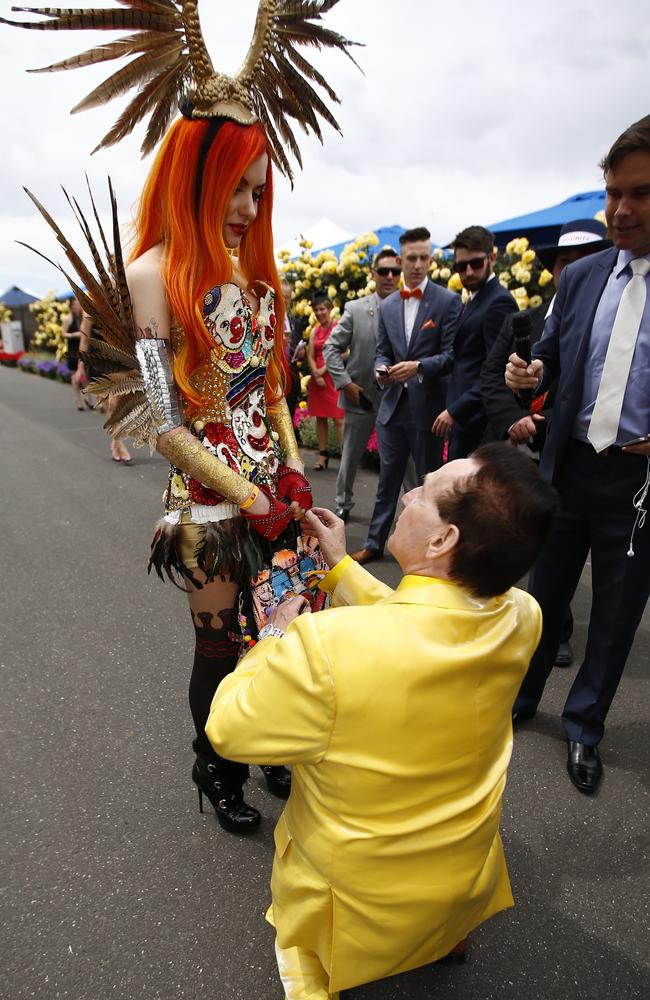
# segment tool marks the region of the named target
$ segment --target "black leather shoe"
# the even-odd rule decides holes
[[[597,747],[592,747],[576,741],[568,741],[568,751],[567,768],[570,779],[576,788],[584,793],[590,794],[596,791],[602,775],[602,765]]]
[[[573,664],[574,656],[570,641],[560,642],[554,662],[554,666],[561,668],[565,668],[570,666]]]
[[[283,766],[262,765],[261,769],[264,775],[268,789],[274,795],[283,799],[288,799],[291,791],[291,772]]]
[[[338,506],[335,510],[335,515],[342,520],[347,524],[349,520],[350,515],[349,511],[343,508],[338,508]]]
[[[525,721],[531,720],[536,714],[536,709],[513,709],[512,718],[513,726]]]

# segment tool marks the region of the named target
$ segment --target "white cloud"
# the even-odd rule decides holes
[[[443,6],[424,0],[342,0],[327,17],[327,24],[366,45],[354,51],[364,76],[339,52],[314,56],[343,101],[337,112],[344,138],[324,126],[325,147],[312,138],[302,143],[305,171],[297,175],[293,193],[283,179],[277,185],[275,230],[278,243],[326,215],[354,233],[385,224],[427,224],[438,241],[448,241],[464,224],[492,222],[553,203],[601,184],[597,163],[619,132],[647,112],[644,84],[650,40],[646,0],[628,0],[623,7],[604,0],[554,0],[538,6],[474,0]],[[69,214],[59,184],[83,198],[87,171],[95,191],[103,190],[106,173],[112,176],[124,219],[137,198],[150,161],[140,161],[141,130],[115,148],[89,157],[89,152],[118,115],[125,101],[69,117],[68,110],[106,75],[106,67],[46,75],[25,74],[25,70],[83,50],[94,41],[74,33],[23,32],[0,25],[0,53],[4,104],[0,165],[0,289],[16,283],[43,291],[57,284],[57,276],[12,241],[20,238],[50,252],[53,244],[36,221],[21,185],[31,188],[62,223]],[[203,0],[200,13],[214,63],[233,72],[243,57],[256,12],[256,0],[237,0],[238,22],[223,4]],[[0,13],[10,17],[10,0],[0,0]]]

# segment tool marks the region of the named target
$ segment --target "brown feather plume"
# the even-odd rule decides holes
[[[88,391],[104,399],[108,396],[117,396],[117,407],[104,426],[113,437],[132,437],[136,447],[148,443],[153,450],[158,437],[151,405],[146,396],[135,349],[136,341],[142,335],[135,323],[126,277],[120,237],[117,203],[110,178],[108,184],[111,208],[112,242],[110,246],[97,212],[96,204],[89,187],[91,205],[99,235],[99,243],[94,237],[90,226],[77,201],[64,192],[88,246],[97,274],[93,273],[40,201],[26,189],[28,196],[55,234],[76,274],[76,280],[59,264],[54,264],[65,276],[85,312],[89,314],[103,340],[92,340],[92,350],[84,356],[100,376],[88,385]],[[36,250],[43,259],[50,259]],[[106,259],[102,260],[101,245]]]
[[[118,143],[146,116],[150,116],[142,151],[145,155],[156,145],[165,131],[184,93],[188,93],[196,118],[231,116],[245,123],[253,112],[267,129],[274,159],[281,172],[292,180],[292,171],[282,144],[286,145],[300,164],[300,156],[290,120],[322,141],[319,117],[340,132],[338,123],[312,85],[320,87],[331,101],[339,102],[334,90],[296,47],[337,48],[354,61],[348,49],[357,44],[323,25],[322,18],[339,0],[259,0],[257,17],[250,46],[242,67],[233,80],[215,73],[202,38],[196,3],[188,0],[113,0],[114,6],[101,8],[13,7],[14,12],[41,17],[35,21],[20,21],[0,18],[1,23],[36,30],[128,30],[128,35],[31,72],[53,72],[125,58],[130,61],[78,102],[73,111],[85,110],[109,101],[135,88],[137,93],[93,151]],[[233,114],[233,105],[242,108],[243,118]]]

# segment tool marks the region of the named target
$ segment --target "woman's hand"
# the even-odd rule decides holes
[[[268,497],[260,490],[251,506],[247,508],[248,512],[257,516],[268,514],[270,510],[270,503]]]

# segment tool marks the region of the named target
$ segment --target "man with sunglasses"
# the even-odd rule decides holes
[[[385,245],[375,256],[372,274],[375,284],[375,291],[372,295],[348,302],[340,320],[324,346],[325,363],[340,394],[339,405],[345,410],[342,453],[336,487],[335,507],[337,516],[347,523],[353,503],[353,487],[358,466],[375,424],[379,391],[375,380],[374,367],[380,302],[397,289],[401,270],[396,249]]]
[[[437,416],[432,427],[433,435],[450,438],[449,460],[466,457],[481,443],[487,424],[487,420],[481,400],[480,377],[481,368],[495,341],[507,315],[516,312],[518,307],[513,296],[502,287],[493,270],[496,256],[493,234],[482,226],[470,226],[459,233],[453,243],[456,270],[464,287],[470,294],[463,310],[454,344],[454,364],[447,397],[446,409]]]
[[[449,373],[453,363],[453,346],[461,305],[458,295],[434,284],[427,275],[432,258],[431,234],[425,227],[404,231],[400,237],[400,262],[403,270],[404,287],[385,298],[380,307],[375,364],[375,377],[382,392],[376,421],[380,459],[380,474],[373,512],[364,547],[351,556],[355,561],[364,564],[381,556],[393,521],[401,487],[410,456],[414,458],[418,479],[440,467],[442,460],[442,441],[433,437],[429,431],[431,416],[444,408]]]

